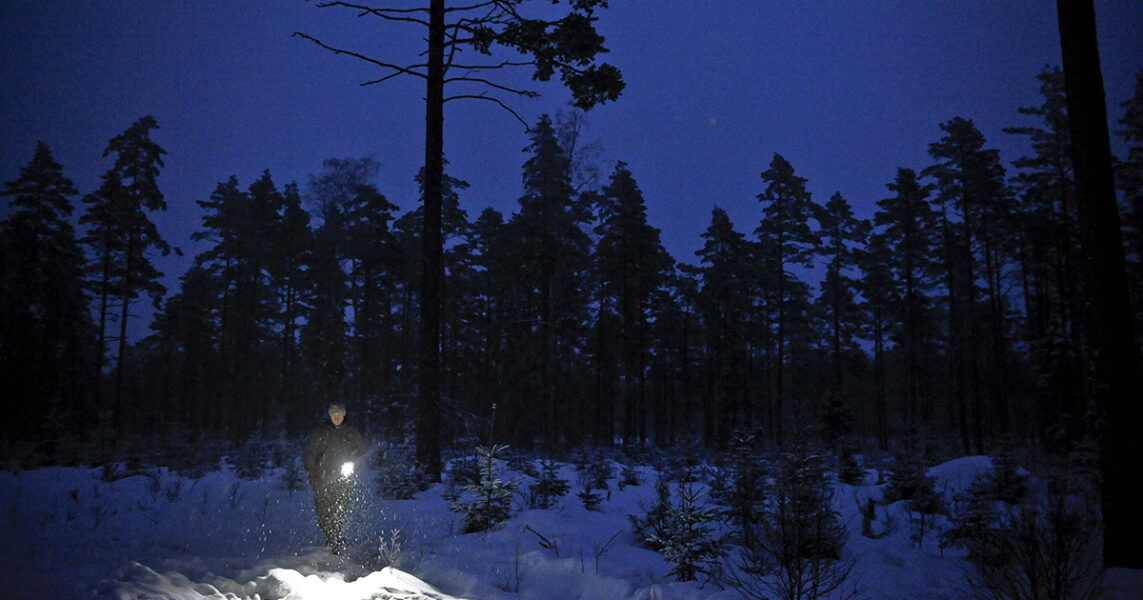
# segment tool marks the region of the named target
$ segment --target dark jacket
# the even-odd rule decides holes
[[[304,459],[304,465],[311,484],[315,488],[329,484],[341,476],[340,469],[344,462],[357,461],[367,453],[367,447],[360,432],[353,426],[345,422],[339,427],[335,427],[330,421],[315,429],[311,435]]]

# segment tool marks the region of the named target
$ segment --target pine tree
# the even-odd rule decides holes
[[[128,425],[129,407],[125,405],[123,378],[127,369],[128,327],[131,305],[140,293],[147,293],[157,308],[166,289],[161,282],[162,273],[155,268],[150,258],[154,250],[166,256],[173,250],[160,235],[147,213],[166,209],[166,203],[156,181],[166,153],[151,137],[151,131],[159,126],[153,116],[145,116],[134,123],[122,134],[111,139],[103,155],[116,155],[114,166],[104,175],[104,183],[97,192],[83,199],[91,205],[79,223],[91,226],[83,242],[92,247],[95,258],[89,269],[95,277],[94,286],[100,297],[100,355],[107,340],[106,322],[112,298],[118,302],[119,314],[114,395],[110,404],[101,407],[107,425],[118,428]]]
[[[1121,105],[1125,112],[1119,122],[1122,128],[1116,132],[1127,146],[1127,156],[1117,163],[1116,174],[1117,185],[1123,192],[1121,210],[1129,283],[1129,290],[1135,312],[1135,322],[1143,325],[1143,70],[1137,72],[1133,96]],[[1137,333],[1143,337],[1143,326]]]
[[[922,414],[932,414],[926,407],[930,401],[926,374],[931,368],[928,357],[936,354],[935,341],[937,334],[933,313],[931,296],[935,288],[934,277],[939,266],[935,262],[937,239],[937,216],[927,202],[933,186],[920,184],[915,171],[899,168],[895,180],[887,186],[896,195],[877,201],[878,209],[874,217],[881,233],[877,240],[884,243],[884,253],[867,257],[867,267],[878,268],[880,260],[886,261],[880,295],[888,312],[885,316],[893,325],[889,333],[900,349],[904,364],[904,422],[914,428],[923,423]]]
[[[567,410],[576,405],[576,388],[563,384],[573,380],[569,371],[584,353],[589,297],[587,286],[591,241],[585,229],[591,218],[589,208],[571,185],[570,157],[560,145],[555,127],[548,115],[542,115],[532,130],[529,157],[523,165],[524,191],[519,200],[519,212],[511,217],[502,230],[503,255],[517,270],[510,283],[511,306],[506,306],[511,329],[508,340],[515,340],[515,345],[508,350],[516,359],[507,365],[507,413],[522,414],[524,406],[535,405],[532,425],[521,419],[509,425],[509,439],[530,440],[538,433],[545,444],[553,444],[567,433],[570,419]]]
[[[474,252],[473,274],[469,301],[475,314],[472,327],[477,346],[471,370],[474,380],[469,383],[473,404],[483,408],[478,415],[490,410],[500,393],[499,383],[508,363],[514,360],[507,351],[508,341],[503,333],[508,327],[504,318],[512,309],[512,297],[509,291],[512,278],[511,263],[505,248],[503,214],[487,207],[476,220],[472,229]]]
[[[651,308],[673,265],[673,261],[661,244],[658,231],[647,223],[645,202],[632,174],[625,164],[620,161],[598,199],[599,225],[594,229],[599,236],[595,257],[604,309],[613,312],[618,318],[622,340],[621,361],[623,371],[622,402],[623,438],[628,443],[643,443],[648,440],[648,420],[651,416],[646,377],[651,342],[650,329]]]
[[[850,413],[849,397],[853,395],[844,378],[846,363],[860,351],[857,342],[859,326],[855,291],[856,249],[863,246],[871,225],[855,217],[848,201],[839,193],[835,193],[825,205],[817,210],[816,218],[821,227],[821,247],[819,252],[826,264],[825,276],[821,283],[821,292],[816,301],[816,306],[826,324],[825,336],[832,366],[833,376],[824,414],[826,426],[824,430],[827,444],[833,447],[852,430],[852,419],[845,416]]]
[[[6,416],[4,434],[14,439],[58,438],[77,435],[90,419],[89,373],[95,370],[93,329],[83,290],[83,254],[69,219],[74,207],[70,198],[79,194],[46,144],[39,142],[30,163],[21,169],[17,180],[5,182],[0,195],[9,197],[7,215],[0,223],[0,314],[4,315],[0,329],[0,395]]]
[[[303,401],[305,384],[300,372],[304,363],[299,348],[299,335],[310,299],[307,267],[311,263],[314,242],[309,213],[303,209],[297,184],[289,183],[283,190],[283,205],[271,233],[269,259],[267,266],[270,285],[277,297],[276,329],[279,333],[280,362],[279,379],[281,402],[284,407],[286,431],[299,432],[309,425],[309,412]]]
[[[872,234],[866,248],[859,251],[858,260],[863,274],[858,283],[863,300],[861,307],[865,317],[866,338],[872,341],[874,414],[875,431],[879,450],[886,451],[889,446],[889,422],[887,395],[886,341],[891,324],[892,304],[895,299],[889,262],[890,253],[883,234]]]
[[[393,310],[396,294],[395,286],[402,256],[390,227],[396,207],[371,184],[358,183],[345,209],[346,256],[351,298],[354,380],[357,386],[352,395],[363,409],[366,428],[374,416],[388,412],[382,402],[394,393],[389,380],[396,367],[396,337]]]
[[[934,200],[940,208],[942,233],[942,250],[946,276],[948,325],[948,375],[950,382],[950,407],[957,411],[949,417],[960,426],[962,450],[983,452],[986,422],[996,422],[1003,433],[1008,428],[1010,419],[1007,395],[1001,384],[1008,356],[1004,314],[1005,304],[1000,291],[1000,282],[1007,259],[1000,240],[1006,238],[1007,222],[1004,216],[1011,207],[997,150],[985,148],[985,138],[971,121],[958,117],[940,125],[946,136],[930,145],[929,154],[938,162],[923,172],[936,180]]]
[[[758,237],[764,271],[763,284],[767,298],[765,309],[773,331],[772,357],[770,368],[773,374],[772,397],[773,413],[771,417],[776,441],[781,445],[784,441],[785,426],[788,418],[786,375],[791,343],[806,331],[805,311],[808,307],[809,296],[807,287],[791,269],[796,267],[812,268],[813,257],[820,240],[810,223],[814,210],[810,194],[805,188],[806,180],[794,174],[794,169],[781,155],[775,154],[770,166],[761,176],[767,187],[758,197],[763,206],[762,220],[755,232]],[[796,418],[799,411],[795,403],[792,415]],[[799,332],[798,323],[804,326]]]
[[[193,240],[211,242],[211,246],[195,257],[195,264],[215,277],[217,298],[211,303],[216,315],[219,358],[223,378],[222,421],[232,427],[229,431],[237,440],[255,431],[266,432],[272,415],[279,412],[271,407],[282,397],[281,361],[279,297],[271,273],[280,257],[273,252],[278,244],[277,235],[286,201],[267,171],[245,191],[240,190],[236,176],[218,185],[209,199],[197,201],[206,212],[203,218],[203,230],[192,234]],[[245,403],[245,410],[231,413],[232,407],[239,402]]]
[[[364,7],[340,2],[327,3],[325,7],[338,6],[388,22],[422,27],[427,45],[426,59],[404,67],[357,53],[332,47],[309,35],[294,33],[329,50],[357,58],[388,71],[377,83],[402,75],[418,77],[426,82],[425,178],[424,211],[421,254],[423,261],[420,300],[421,351],[418,457],[432,479],[440,479],[440,325],[443,242],[441,233],[444,173],[444,104],[449,101],[472,99],[494,102],[512,111],[495,93],[526,97],[538,95],[533,91],[494,83],[473,71],[485,73],[518,67],[532,67],[534,80],[547,81],[558,72],[562,83],[572,91],[576,106],[583,109],[617,98],[624,87],[619,70],[608,64],[594,64],[597,54],[607,51],[594,26],[594,9],[607,4],[601,0],[580,0],[571,4],[568,13],[555,19],[526,18],[515,4],[482,4],[446,8],[444,0],[432,0],[418,8]],[[493,93],[445,95],[446,89],[473,84],[488,87]],[[498,49],[524,55],[498,62],[491,55]],[[475,50],[475,63],[454,63],[465,49]],[[449,75],[454,70],[468,74]],[[489,57],[483,65],[481,57]]]
[[[1126,457],[1143,456],[1143,443],[1138,433],[1143,424],[1141,358],[1131,314],[1126,265],[1117,206],[1094,8],[1092,1],[1058,2],[1057,6],[1077,196],[1085,279],[1086,320],[1091,337],[1091,378],[1099,430],[1102,512],[1106,527],[1102,550],[1106,567],[1143,568],[1143,560],[1134,543],[1143,536],[1143,517],[1134,508],[1134,502],[1143,495],[1143,483]]]
[[[1085,422],[1085,395],[1080,354],[1087,336],[1083,320],[1082,280],[1074,178],[1070,149],[1071,145],[1062,70],[1054,66],[1038,74],[1043,103],[1036,107],[1021,107],[1018,113],[1039,119],[1036,125],[1006,128],[1005,133],[1027,136],[1033,152],[1012,162],[1019,171],[1010,179],[1018,193],[1019,209],[1018,252],[1024,308],[1023,337],[1028,345],[1032,367],[1040,379],[1049,383],[1037,391],[1040,398],[1036,405],[1045,423],[1060,441],[1068,443],[1090,433],[1092,425]]]
[[[162,308],[155,316],[151,328],[154,332],[150,341],[156,345],[170,393],[162,416],[165,422],[184,425],[191,431],[220,435],[226,425],[222,415],[225,399],[224,382],[218,375],[222,368],[219,350],[218,308],[222,284],[220,278],[203,266],[193,265],[180,278],[179,290],[167,298]]]
[[[701,319],[704,348],[702,430],[704,445],[714,448],[720,447],[729,439],[733,426],[748,427],[754,423],[754,406],[756,373],[751,348],[754,311],[752,300],[757,292],[758,270],[755,265],[752,247],[743,234],[735,230],[726,212],[717,207],[712,210],[711,223],[701,237],[705,240],[702,248],[695,253],[702,265],[695,270],[701,278],[701,286],[697,295],[697,309]]]

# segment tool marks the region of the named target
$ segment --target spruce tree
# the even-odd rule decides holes
[[[502,480],[500,454],[508,447],[503,445],[481,446],[476,449],[479,474],[477,480],[466,486],[472,497],[468,502],[455,502],[452,507],[454,511],[463,513],[464,533],[480,532],[492,529],[511,516],[511,499],[516,486],[515,482]]]
[[[823,456],[803,447],[781,457],[763,505],[763,511],[757,523],[753,524],[756,545],[744,548],[729,569],[728,580],[732,587],[750,598],[762,599],[775,597],[785,600],[829,598],[852,598],[854,585],[849,580],[854,561],[841,555],[848,533],[833,506],[834,486],[827,473]]]

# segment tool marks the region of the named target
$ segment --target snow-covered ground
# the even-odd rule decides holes
[[[240,479],[224,462],[221,468],[195,479],[155,467],[107,483],[98,469],[54,467],[0,475],[0,597],[27,600],[44,598],[191,599],[256,598],[264,600],[455,598],[489,600],[575,599],[738,600],[742,595],[714,584],[680,583],[669,578],[670,564],[635,541],[628,515],[643,515],[654,494],[654,475],[643,466],[644,484],[619,489],[614,479],[599,511],[587,511],[578,497],[574,467],[564,466],[563,477],[572,482],[572,491],[549,510],[519,510],[496,531],[461,535],[461,518],[442,497],[443,486],[434,486],[411,500],[381,500],[370,490],[358,497],[350,529],[357,542],[349,559],[332,555],[321,544],[309,489],[288,490],[282,468],[270,470],[257,480]],[[851,533],[844,553],[856,561],[854,574],[866,599],[967,599],[964,581],[965,562],[957,551],[940,550],[936,534],[929,534],[919,546],[910,541],[912,526],[903,502],[878,507],[873,530],[882,536],[876,539],[862,536],[859,506],[868,498],[880,499],[882,490],[871,475],[866,486],[840,486],[834,502]],[[930,471],[947,494],[963,488],[991,464],[987,457],[966,457],[941,464]],[[1107,599],[1143,599],[1140,572],[1116,573]],[[377,549],[399,546],[397,568],[382,568]]]

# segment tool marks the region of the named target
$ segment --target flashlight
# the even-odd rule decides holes
[[[349,477],[353,474],[354,470],[354,466],[353,462],[345,462],[341,467],[341,475],[344,477]]]

